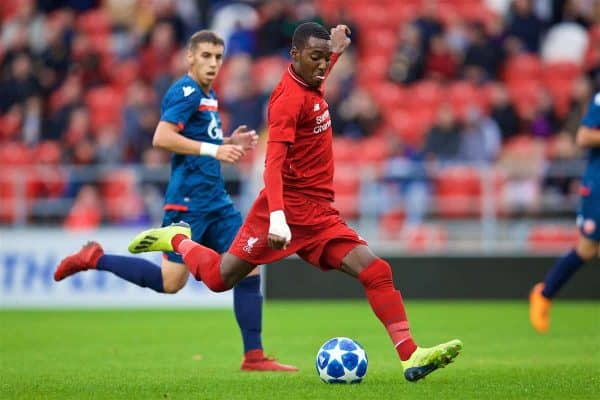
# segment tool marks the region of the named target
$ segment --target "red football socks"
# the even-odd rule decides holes
[[[219,292],[225,291],[232,288],[227,286],[222,278],[220,270],[220,255],[211,249],[201,245],[193,241],[182,234],[177,234],[170,240],[174,250],[182,255],[185,264],[196,279],[204,282],[212,291]]]
[[[402,361],[408,360],[417,347],[411,336],[408,321],[400,292],[396,290],[393,285],[391,268],[388,263],[383,260],[378,258],[359,274],[359,279],[365,289],[367,298],[375,314],[385,326],[392,341]]]

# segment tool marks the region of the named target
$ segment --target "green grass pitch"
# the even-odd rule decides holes
[[[297,365],[302,370],[296,374],[240,372],[241,343],[232,312],[228,310],[153,310],[0,311],[0,399],[9,399],[371,399],[600,399],[600,304],[596,302],[557,302],[553,311],[553,327],[547,336],[539,336],[529,327],[526,302],[407,302],[414,338],[422,345],[431,345],[454,338],[464,341],[464,350],[454,363],[416,383],[407,383],[386,332],[363,301],[335,302],[270,302],[264,306],[264,342],[267,352],[275,354],[281,361]],[[359,340],[369,355],[368,375],[360,385],[326,385],[318,379],[314,366],[316,351],[325,340],[335,336],[347,336]]]

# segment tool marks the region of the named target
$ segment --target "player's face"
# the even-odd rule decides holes
[[[205,89],[209,89],[217,75],[223,61],[224,46],[206,42],[196,44],[195,49],[187,51],[187,57],[190,73],[195,80]]]
[[[330,63],[331,53],[331,41],[314,37],[310,37],[307,42],[305,47],[300,50],[294,47],[291,52],[295,72],[302,77],[305,82],[310,86],[315,88],[320,87],[323,82]]]

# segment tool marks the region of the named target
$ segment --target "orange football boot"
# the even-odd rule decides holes
[[[532,289],[530,293],[529,300],[530,310],[529,308],[530,321],[533,327],[540,333],[547,333],[549,329],[550,317],[551,300],[542,295],[542,291],[544,288],[544,283],[537,283]]]

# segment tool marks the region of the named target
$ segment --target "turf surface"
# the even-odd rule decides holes
[[[345,398],[368,399],[600,399],[600,304],[596,302],[558,302],[553,311],[553,326],[550,334],[541,336],[533,332],[528,325],[526,304],[501,302],[408,302],[408,309],[415,338],[421,345],[430,345],[457,337],[464,342],[464,350],[455,363],[417,383],[408,383],[403,379],[400,364],[384,330],[364,302],[269,302],[265,307],[265,347],[282,361],[296,365],[302,370],[297,374],[247,373],[239,371],[241,344],[232,312],[228,310],[0,311],[0,399],[92,399],[336,399]],[[319,345],[332,336],[347,336],[357,339],[365,348],[369,357],[369,368],[364,382],[359,385],[328,385],[320,382],[314,370],[314,358]]]

